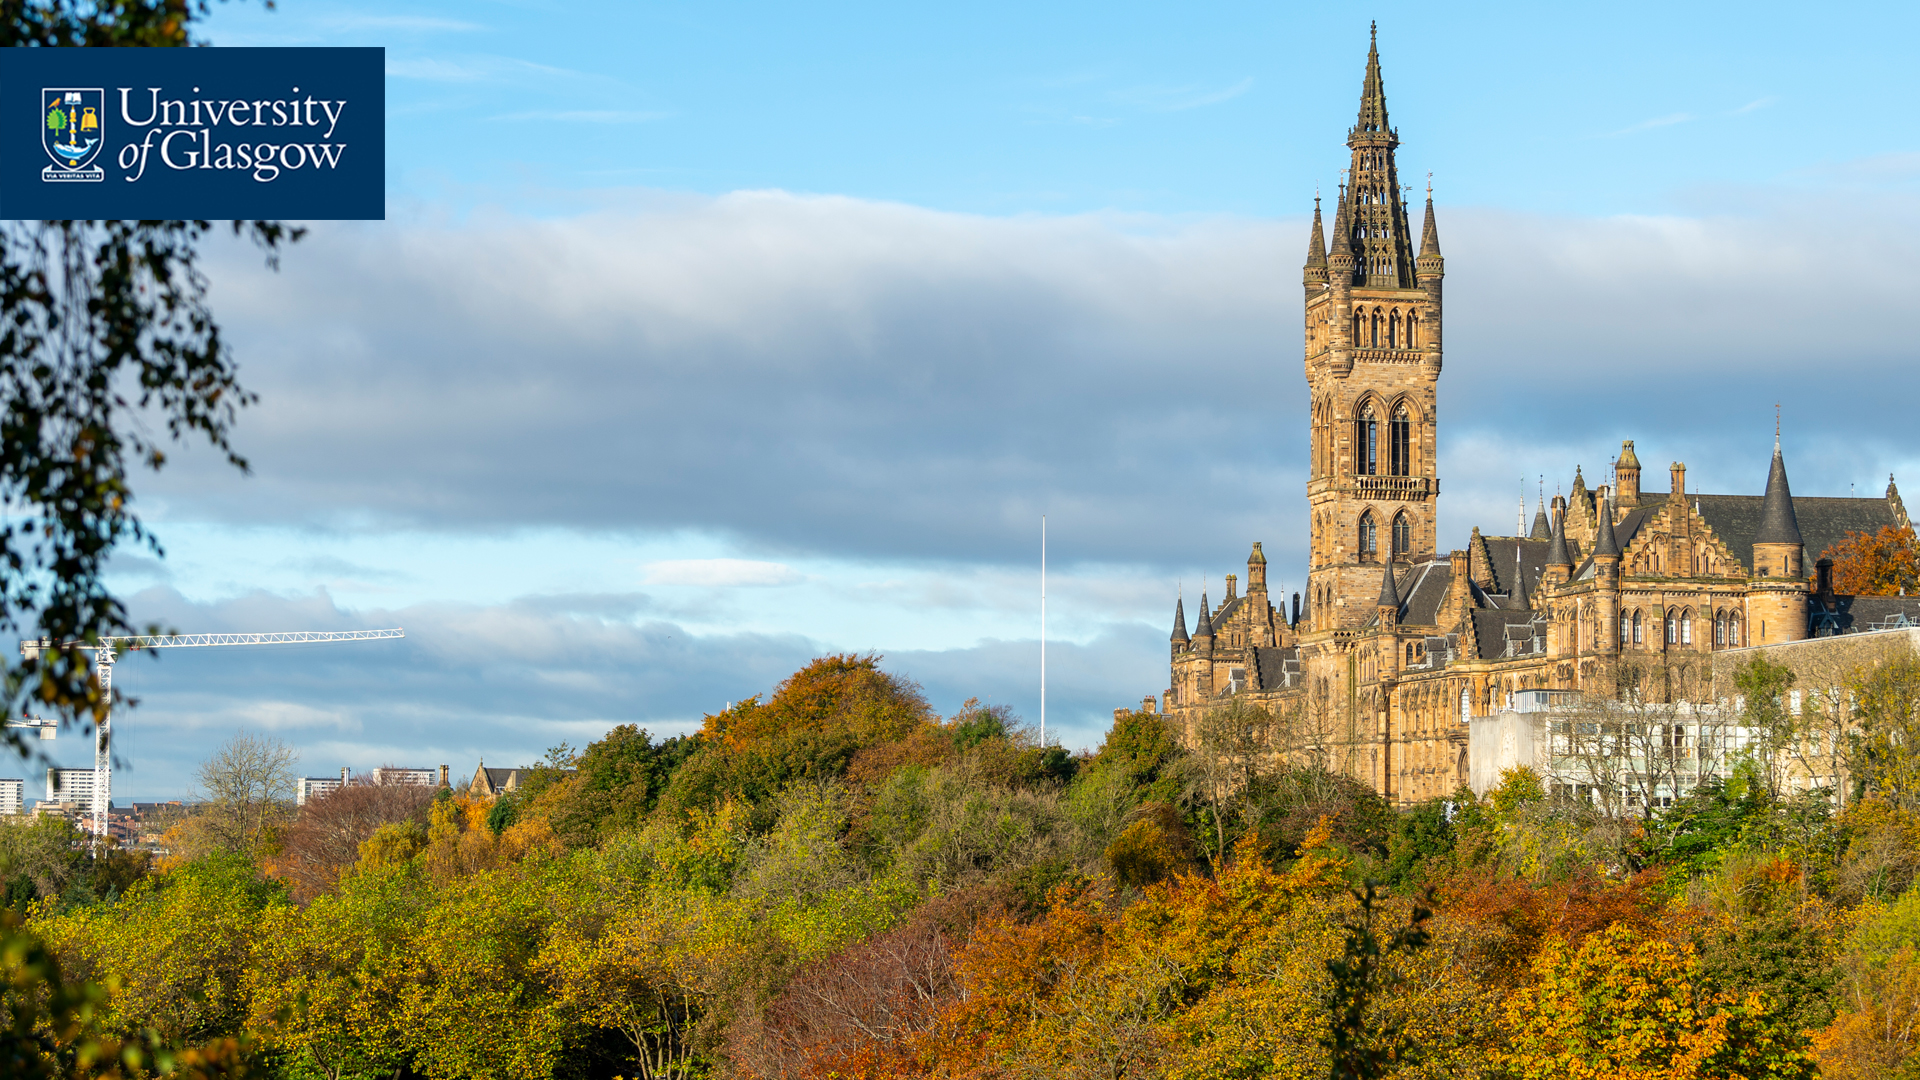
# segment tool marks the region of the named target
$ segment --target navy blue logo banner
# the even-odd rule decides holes
[[[73,49],[0,48],[0,219],[384,219],[384,48],[245,48]]]

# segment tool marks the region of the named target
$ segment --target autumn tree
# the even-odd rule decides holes
[[[1764,1000],[1755,994],[1739,1000],[1717,1000],[1698,988],[1693,977],[1696,964],[1692,948],[1615,924],[1576,941],[1557,936],[1549,939],[1532,962],[1532,984],[1509,996],[1502,1014],[1509,1044],[1493,1051],[1493,1058],[1517,1080],[1596,1080],[1631,1077],[1637,1080],[1703,1080],[1726,1077],[1779,1080],[1817,1076],[1795,1033],[1771,1020]]]
[[[1821,557],[1832,560],[1833,587],[1835,592],[1844,595],[1882,596],[1913,595],[1920,591],[1920,544],[1911,525],[1899,526],[1888,525],[1871,534],[1849,530],[1844,539],[1828,547]]]
[[[304,902],[333,887],[340,877],[361,860],[362,847],[381,827],[413,822],[424,834],[429,804],[433,801],[435,789],[419,785],[380,784],[358,781],[308,800],[284,832],[281,852],[273,861],[274,868],[291,883],[294,899]]]

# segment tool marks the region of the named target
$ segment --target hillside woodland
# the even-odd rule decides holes
[[[1187,750],[1157,714],[1121,714],[1095,753],[1040,746],[1005,708],[970,702],[946,718],[872,656],[831,656],[715,716],[694,736],[660,740],[624,725],[581,751],[557,747],[519,790],[490,802],[458,790],[351,787],[241,829],[179,823],[169,857],[151,865],[127,851],[89,860],[60,822],[0,829],[0,952],[12,1025],[4,1048],[17,1075],[242,1075],[296,1078],[744,1077],[1219,1078],[1364,1076],[1501,1078],[1920,1077],[1920,889],[1920,787],[1912,739],[1920,664],[1901,658],[1858,673],[1857,781],[1844,798],[1769,790],[1765,770],[1746,763],[1655,817],[1607,817],[1516,770],[1495,791],[1397,809],[1335,770],[1261,756],[1258,710],[1225,709]]]

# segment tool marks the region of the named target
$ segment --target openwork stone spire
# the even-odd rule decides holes
[[[1376,26],[1374,43],[1370,47],[1358,119],[1346,140],[1352,154],[1348,185],[1344,230],[1348,233],[1355,260],[1352,283],[1370,287],[1413,289],[1416,285],[1411,231],[1394,158],[1398,137],[1389,124],[1378,54]]]

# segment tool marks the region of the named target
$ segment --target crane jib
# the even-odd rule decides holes
[[[405,637],[401,627],[375,630],[189,634],[101,637],[92,642],[72,641],[64,647],[93,652],[97,684],[103,693],[110,693],[112,674],[118,652],[181,647],[293,644],[396,639]],[[91,794],[91,826],[96,839],[107,836],[111,802],[111,712],[99,724],[95,736],[94,784]],[[47,638],[21,640],[22,658],[32,660],[54,647]]]

